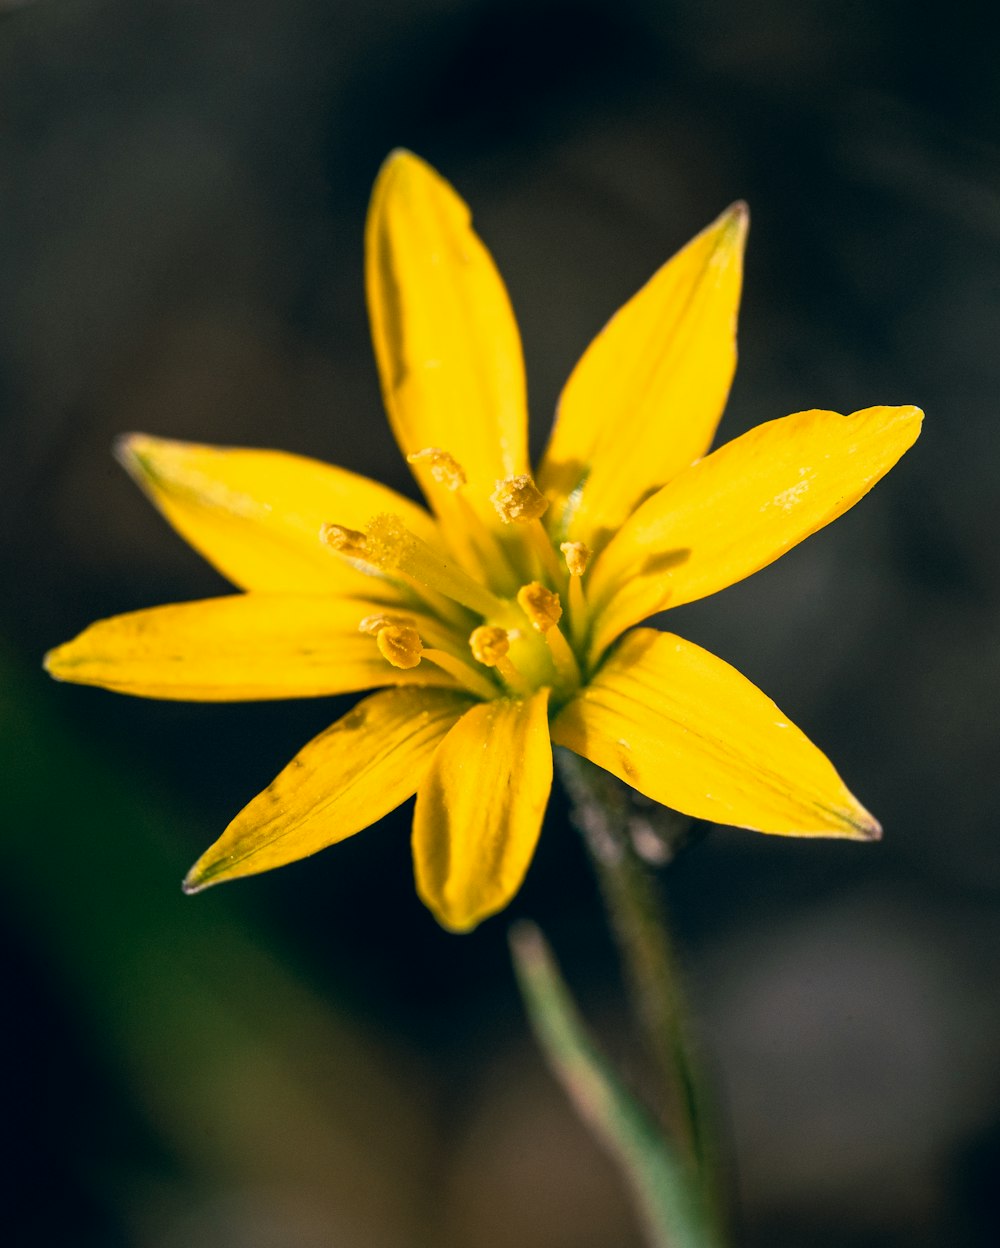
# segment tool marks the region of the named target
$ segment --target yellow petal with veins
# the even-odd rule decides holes
[[[846,417],[829,411],[807,411],[763,424],[725,445],[673,480],[637,510],[594,563],[588,590],[596,621],[591,648],[594,658],[623,630],[662,609],[700,599],[750,575],[846,511],[875,485],[917,439],[923,417],[918,408],[908,407],[872,407]]]
[[[668,261],[595,338],[573,371],[559,401],[557,420],[540,470],[539,483],[554,505],[546,522],[559,539],[574,538],[599,549],[642,498],[707,452],[726,402],[736,363],[736,325],[747,224],[746,205],[736,204]]]
[[[46,656],[45,667],[57,679],[102,687],[126,694],[177,700],[228,701],[289,698],[353,692],[382,685],[413,684],[454,686],[452,679],[428,663],[405,671],[386,663],[373,638],[358,630],[359,620],[371,611],[371,603],[308,594],[242,594],[138,611],[97,622]]]
[[[543,689],[523,701],[502,699],[472,707],[443,740],[417,793],[413,834],[414,863],[418,893],[444,927],[465,932],[507,905],[520,886],[534,852],[552,782],[552,761],[547,720],[548,689]]]
[[[350,836],[382,818],[414,793],[439,743],[471,703],[467,696],[444,689],[396,688],[373,694],[303,748],[274,781],[239,813],[215,844],[198,860],[185,881],[185,891],[194,892],[218,882],[265,871],[305,857]]]
[[[427,512],[392,490],[359,475],[306,457],[275,451],[218,447],[167,440],[135,434],[119,440],[119,459],[179,533],[239,588],[272,592],[328,592],[375,596],[384,601],[398,601],[398,591],[388,583],[360,572],[320,542],[320,527],[329,521],[362,529],[375,514],[392,511],[424,539],[433,541],[437,526]]]
[[[775,834],[875,839],[880,833],[879,825],[846,788],[827,757],[784,717],[777,706],[739,672],[712,654],[674,635],[640,628],[625,637],[591,683],[561,713],[552,724],[552,739],[620,777],[647,797],[694,817]]]
[[[366,281],[372,334],[385,403],[395,435],[405,456],[438,447],[456,460],[468,480],[467,499],[492,527],[499,525],[488,499],[498,480],[528,471],[525,383],[519,334],[504,285],[487,250],[472,228],[469,210],[448,183],[417,156],[398,150],[383,165],[373,191],[366,229]],[[430,502],[448,514],[455,504],[449,490],[434,481],[431,465],[418,457],[411,465]]]

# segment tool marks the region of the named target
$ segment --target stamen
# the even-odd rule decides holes
[[[369,575],[386,576],[406,586],[428,607],[441,618],[463,626],[467,623],[467,618],[454,602],[430,588],[392,561],[385,558],[386,550],[371,541],[366,533],[335,523],[328,523],[321,526],[319,537],[322,542],[349,560],[361,571]]]
[[[466,484],[467,479],[465,471],[454,457],[440,448],[429,447],[407,455],[407,463],[426,465],[434,481],[452,491],[456,491]]]
[[[507,524],[516,523],[529,523],[540,518],[548,508],[548,502],[535,485],[530,475],[521,474],[498,481],[491,499],[502,521]]]
[[[409,576],[420,585],[445,596],[482,616],[494,615],[503,610],[504,604],[459,567],[447,561],[427,544],[409,531],[395,515],[384,514],[374,518],[369,524],[365,536],[366,556],[377,566]]]
[[[410,669],[420,665],[423,646],[419,635],[414,627],[389,624],[379,629],[376,635],[376,643],[384,658],[396,668]]]
[[[533,547],[540,558],[542,568],[547,572],[553,583],[560,584],[564,579],[564,572],[550,539],[541,521],[536,519],[526,528]]]
[[[442,487],[444,492],[437,491],[433,500],[434,508],[443,519],[443,534],[451,552],[463,568],[474,575],[482,568],[495,566],[498,559],[503,560],[502,551],[470,503],[463,489],[467,482],[467,476],[463,467],[448,451],[435,447],[427,447],[406,456],[408,463],[426,468],[433,482]]]
[[[593,552],[584,542],[567,541],[560,544],[560,550],[564,556],[570,575],[575,578],[581,578],[586,571]]]
[[[508,656],[510,641],[507,631],[496,626],[482,626],[472,631],[469,640],[469,645],[475,659],[486,666],[495,668],[509,687],[516,692],[523,693],[528,691],[529,685],[525,678]]]
[[[366,538],[364,533],[335,523],[328,523],[321,526],[320,533],[320,540],[336,551],[350,557],[365,559],[367,554],[366,545]]]
[[[557,624],[562,617],[562,606],[558,594],[535,581],[521,587],[517,594],[517,601],[535,629],[544,633]]]
[[[563,685],[570,689],[575,689],[580,685],[582,677],[578,661],[568,641],[559,627],[554,627],[544,632],[544,637],[560,680]]]
[[[543,634],[559,678],[563,685],[576,688],[579,684],[581,677],[578,663],[568,642],[558,626],[563,613],[559,595],[537,582],[532,582],[518,590],[517,600],[534,628]]]
[[[497,686],[489,679],[466,663],[445,651],[434,648],[425,648],[422,652],[422,658],[432,663],[450,675],[459,683],[472,693],[485,700],[493,700],[497,695]]]
[[[480,626],[473,631],[469,638],[469,646],[476,661],[487,666],[493,667],[508,654],[510,647],[510,640],[506,629],[493,626]]]
[[[564,556],[570,575],[568,589],[568,600],[570,631],[575,643],[581,645],[587,617],[587,603],[582,579],[592,557],[593,552],[585,543],[566,541],[559,546]]]

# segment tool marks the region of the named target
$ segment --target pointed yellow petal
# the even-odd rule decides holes
[[[829,761],[758,688],[725,662],[675,635],[640,628],[624,638],[593,681],[553,722],[551,738],[608,770],[650,798],[694,817],[775,834],[873,839],[880,834],[879,825],[849,792]]]
[[[736,204],[680,251],[618,312],[588,348],[571,375],[559,403],[557,421],[540,472],[540,484],[554,504],[548,522],[558,536],[581,540],[598,549],[608,532],[618,528],[641,498],[666,482],[705,453],[711,443],[727,398],[736,362],[736,319],[742,281],[742,259],[748,220],[745,205]]]
[[[361,595],[376,594],[384,601],[396,601],[398,592],[379,578],[368,577],[334,554],[319,539],[320,526],[332,522],[361,530],[378,513],[393,512],[425,540],[435,541],[436,526],[426,511],[391,490],[354,473],[304,457],[275,451],[216,447],[131,435],[119,441],[118,452],[121,461],[169,521],[187,541],[239,588],[272,592],[330,592]]]
[[[224,597],[138,611],[94,623],[74,639],[47,654],[45,668],[57,679],[107,688],[120,693],[176,700],[231,701],[286,698],[353,692],[376,686],[402,684],[454,685],[452,679],[429,663],[405,671],[391,666],[380,654],[373,638],[358,631],[359,621],[373,610],[373,603],[336,599],[325,595],[239,594]]]
[[[463,716],[443,741],[417,793],[413,835],[414,861],[418,893],[442,925],[454,931],[467,931],[508,904],[520,886],[533,855],[551,786],[552,762],[547,719],[548,689],[543,689],[525,701],[501,700],[477,705]]]
[[[232,821],[218,841],[198,860],[185,881],[185,891],[193,892],[222,881],[262,872],[301,859],[348,837],[379,820],[414,793],[441,739],[470,705],[471,698],[448,690],[424,688],[396,688],[373,694],[303,748],[287,768]]]
[[[828,411],[807,411],[761,425],[724,446],[676,478],[640,507],[596,560],[588,590],[596,622],[592,653],[596,655],[626,628],[659,610],[700,599],[740,580],[777,559],[784,552],[846,511],[875,485],[917,439],[923,413],[908,407],[872,407],[847,417]]]
[[[405,456],[433,447],[447,452],[465,470],[468,500],[494,528],[499,523],[488,498],[498,480],[527,471],[525,385],[520,340],[506,290],[490,256],[472,228],[469,209],[450,186],[425,163],[409,152],[397,151],[384,164],[374,187],[366,229],[366,282],[373,340],[386,407],[398,442]],[[428,498],[437,506],[448,503],[449,491],[435,484],[427,461],[411,464]]]

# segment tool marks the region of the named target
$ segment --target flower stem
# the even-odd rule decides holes
[[[513,926],[509,934],[514,967],[530,1021],[545,1058],[584,1122],[617,1162],[629,1187],[650,1248],[717,1248],[717,1243],[706,1231],[703,1206],[699,1190],[691,1182],[690,1168],[677,1156],[670,1142],[664,1139],[658,1123],[638,1104],[616,1075],[587,1031],[541,931],[524,919]]]
[[[655,880],[633,843],[638,814],[629,789],[603,770],[568,751],[556,751],[559,771],[573,804],[573,819],[583,835],[597,876],[626,975],[629,992],[648,1052],[655,1065],[660,1095],[656,1113],[663,1132],[687,1167],[700,1195],[710,1243],[722,1243],[722,1213],[711,1114],[692,1051],[687,1014],[662,899]],[[660,859],[669,860],[687,831],[678,816],[673,826],[659,834]],[[647,838],[652,834],[647,827],[640,828]]]

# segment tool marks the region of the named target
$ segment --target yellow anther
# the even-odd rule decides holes
[[[417,624],[413,617],[403,614],[390,614],[379,613],[365,616],[359,623],[359,631],[372,636],[377,636],[382,629],[392,626],[413,628]]]
[[[593,552],[585,543],[576,541],[568,541],[560,544],[560,549],[565,559],[567,567],[572,577],[582,577],[587,568]]]
[[[530,475],[524,474],[510,477],[498,482],[491,499],[503,523],[529,523],[540,518],[548,508],[548,502],[535,485]]]
[[[407,552],[416,540],[397,516],[391,513],[382,513],[369,522],[364,537],[365,545],[370,557],[375,564],[388,570],[395,570],[401,567]]]
[[[421,661],[422,642],[415,628],[411,626],[390,624],[379,629],[376,636],[377,645],[382,655],[392,666],[402,669],[415,668]]]
[[[475,628],[469,638],[469,646],[476,661],[488,667],[496,667],[508,654],[510,647],[510,641],[507,631],[499,627],[485,625]]]
[[[521,587],[517,594],[517,601],[535,629],[544,633],[558,624],[562,616],[562,607],[558,594],[535,581]]]
[[[464,469],[450,453],[439,448],[429,447],[407,455],[407,463],[418,465],[426,465],[434,481],[452,491],[456,491],[466,484],[467,479]]]
[[[366,535],[362,532],[337,524],[329,523],[322,526],[319,534],[321,541],[340,553],[351,556],[364,557],[368,554]]]

